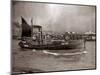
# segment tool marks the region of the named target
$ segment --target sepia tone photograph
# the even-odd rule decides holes
[[[12,75],[28,74],[41,73],[54,72],[69,71],[92,70],[96,69],[96,6],[92,5],[69,4],[59,3],[42,2],[26,1],[14,1],[12,0],[11,11],[11,59],[11,65]]]

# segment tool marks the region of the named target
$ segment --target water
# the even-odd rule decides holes
[[[95,69],[95,55],[96,57],[95,52],[95,41],[90,42],[86,42],[86,49],[85,49],[87,52],[87,54],[78,55],[68,56],[56,56],[48,54],[44,54],[42,50],[38,50],[38,51],[30,49],[23,49],[18,46],[18,42],[20,41],[17,40],[13,40],[12,43],[13,41],[12,46],[12,71],[15,72],[27,71],[38,72],[56,71],[65,70],[71,70],[86,69]]]

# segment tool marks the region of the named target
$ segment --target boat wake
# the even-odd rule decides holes
[[[51,52],[47,50],[43,50],[42,52],[46,54],[48,54],[56,56],[64,55],[65,56],[77,55],[86,54],[87,52],[88,51],[83,51],[71,53],[66,53],[68,52],[64,53],[61,53]]]

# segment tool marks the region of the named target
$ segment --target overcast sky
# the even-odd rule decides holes
[[[12,7],[13,14],[12,18],[13,16],[13,21],[19,22],[21,25],[21,16],[23,16],[28,23],[29,24],[31,25],[31,18],[33,18],[33,24],[41,25],[44,28],[42,29],[48,31],[48,30],[52,31],[63,32],[67,31],[82,32],[86,32],[92,30],[90,31],[95,31],[95,6],[85,6],[73,5],[69,5],[53,4],[47,4],[41,3],[25,2],[14,2],[13,6]]]

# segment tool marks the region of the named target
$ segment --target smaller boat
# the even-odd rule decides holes
[[[84,39],[87,41],[96,41],[96,37],[91,35],[92,36],[88,36]]]
[[[90,32],[86,32],[85,35],[86,36],[85,39],[87,41],[96,41],[96,33],[89,31]]]

